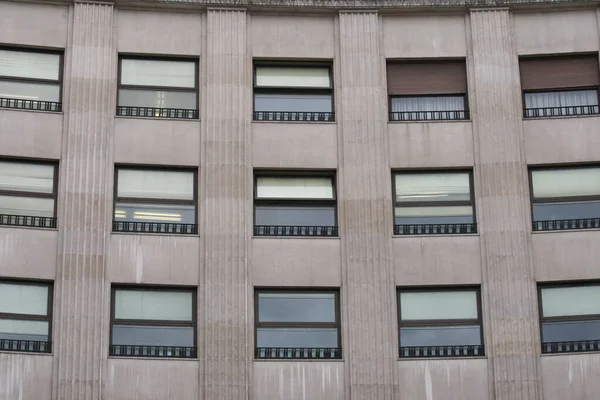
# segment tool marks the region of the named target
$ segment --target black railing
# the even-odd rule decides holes
[[[389,114],[389,121],[417,121],[440,120],[469,120],[469,110],[454,110],[452,111],[413,111],[391,112]]]
[[[57,222],[56,218],[52,217],[25,216],[17,215],[0,214],[0,225],[23,226],[31,227],[48,228],[56,228],[56,224]]]
[[[282,226],[260,225],[254,225],[254,235],[257,236],[321,236],[338,237],[338,226]]]
[[[254,111],[254,121],[321,121],[330,122],[335,121],[335,113],[331,112],[308,112],[286,111]]]
[[[533,222],[532,230],[535,231],[568,230],[575,229],[589,229],[600,228],[600,218],[589,218],[585,219],[576,219],[558,220],[536,221]]]
[[[58,102],[47,101],[31,100],[14,99],[6,98],[0,98],[0,108],[22,109],[31,110],[41,111],[62,112],[62,103]]]
[[[342,359],[342,353],[340,348],[282,348],[260,347],[255,349],[255,359]]]
[[[152,357],[175,358],[197,358],[197,347],[166,346],[134,345],[109,345],[109,355],[112,356],[137,357]]]
[[[450,346],[422,346],[400,347],[399,358],[416,358],[439,357],[473,357],[484,356],[484,345],[452,345]]]
[[[554,117],[566,116],[589,115],[599,114],[600,110],[598,105],[583,105],[579,106],[572,106],[554,107],[532,108],[525,108],[524,113],[525,118],[531,118]]]
[[[600,351],[600,339],[596,340],[577,341],[561,342],[548,342],[542,343],[542,354],[560,353],[581,352],[596,351]]]
[[[8,339],[0,339],[0,350],[7,351],[31,352],[42,353],[51,353],[51,342],[39,341],[20,340]]]
[[[442,235],[449,234],[472,234],[477,233],[477,223],[468,223],[466,224],[421,224],[399,225],[394,225],[394,235],[434,235],[438,234]]]
[[[146,117],[159,118],[168,118],[191,119],[199,119],[199,111],[191,109],[158,108],[149,107],[127,106],[117,106],[116,114],[120,116]]]
[[[149,233],[181,234],[198,234],[198,228],[197,224],[164,223],[144,222],[133,222],[113,221],[113,231],[116,232]]]

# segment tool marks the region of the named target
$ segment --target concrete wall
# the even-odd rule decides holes
[[[542,378],[544,382],[543,400],[559,400],[563,399],[582,400],[590,400],[597,397],[598,390],[600,390],[600,382],[596,379],[600,372],[600,354],[592,354],[549,356],[542,357]]]
[[[53,357],[49,355],[33,355],[3,352],[0,355],[0,400],[51,400],[52,374],[52,367]]]

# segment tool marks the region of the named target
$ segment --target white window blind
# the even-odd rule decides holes
[[[55,80],[59,80],[60,56],[56,54],[28,52],[8,50],[0,50],[0,76]]]
[[[551,288],[543,288],[541,292],[542,296],[542,311],[544,317],[566,316],[575,315],[581,315],[600,314],[600,285],[596,286],[585,286],[573,287]]]
[[[257,198],[307,199],[333,199],[333,190],[331,178],[310,177],[306,178],[280,177],[259,177],[257,180]]]
[[[16,196],[4,196],[0,195],[0,214],[26,216],[49,217],[54,217],[54,199]]]
[[[560,107],[589,106],[598,105],[598,94],[597,90],[575,90],[571,91],[541,92],[525,93],[525,104],[526,108],[539,108]]]
[[[151,86],[170,87],[195,88],[195,63],[188,61],[175,61],[153,60],[131,59],[122,59],[121,84],[128,85]]]
[[[467,216],[472,215],[473,211],[471,206],[451,206],[447,207],[395,207],[395,217],[448,217]]]
[[[49,326],[48,322],[42,321],[20,320],[0,319],[0,333],[4,334],[25,335],[35,335],[48,336],[49,330]],[[36,338],[41,340],[42,339],[47,340],[47,337],[45,338]]]
[[[194,196],[194,174],[190,172],[126,169],[118,169],[118,197],[145,198],[162,199],[173,200],[171,199],[189,200],[193,200]]]
[[[402,97],[392,98],[391,101],[392,112],[406,112],[429,111],[465,111],[465,102],[463,96],[441,96],[437,97],[431,96],[411,96],[409,97]]]
[[[142,290],[123,290],[116,290],[115,295],[115,318],[120,319],[147,320],[166,320],[189,321],[193,320],[192,309],[193,300],[191,291]]]
[[[396,198],[398,202],[447,201],[455,201],[457,200],[466,201],[470,200],[470,194],[469,173],[463,173],[444,174],[440,173],[430,173],[428,174],[398,174],[395,176]]]
[[[329,68],[310,68],[278,67],[256,67],[256,86],[261,87],[301,87],[330,88],[330,83]]]
[[[31,315],[47,315],[48,297],[48,286],[28,285],[9,283],[0,283],[0,313],[26,314]]]
[[[600,168],[571,168],[567,169],[545,170],[532,171],[533,191],[534,197],[540,198],[547,197],[557,197],[580,196],[600,195]]]
[[[0,161],[0,190],[20,191],[42,193],[52,193],[54,184],[54,167],[47,165]]]
[[[428,292],[405,292],[400,294],[400,302],[401,316],[402,320],[429,320],[452,319],[477,319],[478,315],[477,306],[477,296],[475,291],[430,291]]]

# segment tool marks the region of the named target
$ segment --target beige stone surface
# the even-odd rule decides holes
[[[58,237],[58,232],[55,230],[45,230],[21,227],[12,227],[2,226],[0,229],[0,277],[28,278],[37,279],[54,279],[56,274],[57,260],[56,254]]]
[[[544,384],[543,396],[544,400],[560,400],[564,399],[577,400],[595,400],[600,389],[600,383],[597,377],[600,376],[600,354],[595,353],[593,354],[571,354],[547,356],[543,356],[541,361],[542,369],[542,377]]]
[[[61,153],[61,142],[63,126],[63,115],[59,113],[50,113],[27,111],[2,109],[0,112],[0,131],[1,155],[37,158],[43,158],[56,160],[60,159]]]
[[[48,47],[60,49],[64,49],[67,43],[67,35],[69,24],[69,7],[57,4],[47,4],[51,2],[43,2],[44,4],[21,3],[9,1],[2,1],[0,4],[0,43],[5,44],[18,44],[22,45]]]
[[[49,355],[38,355],[11,353],[0,353],[0,400],[51,400],[52,372],[52,367],[53,357]]]

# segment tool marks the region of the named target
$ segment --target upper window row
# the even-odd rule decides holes
[[[119,60],[117,115],[139,117],[199,119],[199,67],[197,59],[162,59],[153,57],[123,56]],[[468,91],[465,59],[441,60],[389,60],[387,64],[389,121],[456,120],[469,120]],[[332,62],[255,61],[253,79],[253,120],[260,121],[335,121],[332,68]],[[520,59],[521,84],[523,92],[523,117],[551,117],[598,114],[600,78],[598,54],[539,57],[524,57]],[[56,111],[61,111],[62,54],[29,50],[0,49],[0,107]]]

